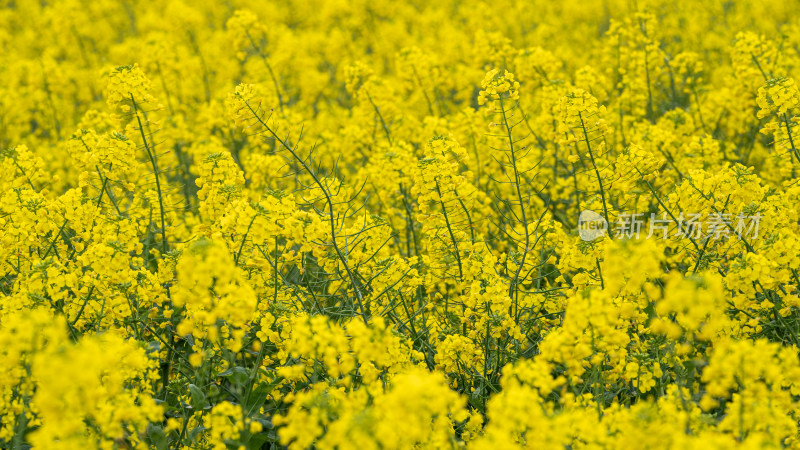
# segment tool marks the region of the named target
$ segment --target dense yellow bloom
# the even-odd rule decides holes
[[[800,94],[793,78],[782,78],[778,79],[769,80],[765,86],[759,88],[757,100],[759,108],[758,117],[763,118],[771,114],[781,115],[786,114],[788,110],[796,108],[800,105]]]
[[[151,89],[151,82],[137,65],[136,64],[129,66],[123,66],[117,67],[110,71],[105,92],[106,103],[113,108],[117,107],[121,107],[124,112],[129,112],[131,107],[131,102],[145,103],[152,102],[154,99],[150,93]]]
[[[519,82],[515,81],[513,74],[507,71],[501,75],[498,69],[493,69],[487,73],[481,84],[482,89],[479,93],[478,100],[479,105],[489,104],[488,111],[492,112],[498,108],[500,102],[504,100],[512,102],[519,99]]]
[[[177,284],[173,298],[174,306],[185,309],[183,321],[177,327],[178,334],[182,336],[191,333],[200,338],[210,335],[212,339],[216,339],[217,329],[222,326],[221,322],[230,327],[237,328],[245,327],[254,317],[257,300],[253,291],[245,279],[240,269],[235,266],[225,245],[217,242],[201,239],[188,248],[176,264]]]
[[[321,448],[406,448],[417,446],[424,448],[439,448],[456,444],[452,435],[452,422],[465,420],[468,416],[464,404],[464,400],[446,386],[443,377],[416,368],[392,377],[388,387],[375,389],[371,392],[372,400],[359,392],[348,392],[336,389],[324,390],[317,389],[297,395],[287,414],[275,420],[288,425],[280,429],[281,442],[291,448],[305,448],[313,442]]]
[[[31,441],[34,446],[54,448],[70,448],[90,446],[105,447],[115,440],[128,438],[133,446],[139,446],[148,422],[159,420],[162,415],[162,408],[158,406],[145,385],[146,378],[153,375],[153,362],[134,341],[126,341],[116,335],[102,335],[94,337],[86,337],[76,344],[63,346],[51,341],[49,349],[35,356],[31,373],[37,381],[38,387],[31,401],[31,407],[38,413],[42,426],[32,434]],[[88,434],[85,426],[87,421],[95,425]]]
[[[240,197],[244,179],[243,173],[233,160],[229,152],[225,151],[218,153],[212,153],[203,158],[196,184],[200,189],[197,194],[200,204],[199,208],[201,216],[206,220],[212,223],[219,219],[228,205]]]
[[[391,2],[385,1],[153,2],[58,0],[5,2],[0,14],[0,413],[0,448],[488,448],[799,448],[800,248],[800,90],[800,18],[797,2],[705,0],[678,5],[668,0]]]

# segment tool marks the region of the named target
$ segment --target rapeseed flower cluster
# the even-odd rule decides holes
[[[705,0],[679,4],[665,0],[436,2],[336,1],[241,2],[29,0],[8,2],[0,13],[0,300],[0,447],[56,449],[467,448],[800,448],[800,91],[800,8],[794,2]]]

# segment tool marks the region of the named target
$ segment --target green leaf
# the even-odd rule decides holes
[[[189,389],[191,397],[191,406],[196,410],[201,410],[207,406],[208,406],[205,393],[197,386],[193,384],[189,384]]]
[[[161,427],[152,424],[148,424],[147,429],[148,442],[158,450],[164,450],[168,449],[168,439],[165,433]]]
[[[247,369],[238,366],[230,369],[230,374],[225,375],[229,380],[233,384],[237,386],[244,387],[249,379],[249,375]]]
[[[245,447],[249,450],[256,450],[261,449],[264,443],[270,439],[270,435],[266,432],[262,432],[251,436],[247,442]]]
[[[284,379],[279,377],[270,382],[261,382],[250,394],[246,400],[245,407],[245,411],[248,416],[257,413],[264,404],[266,402],[268,394]]]

